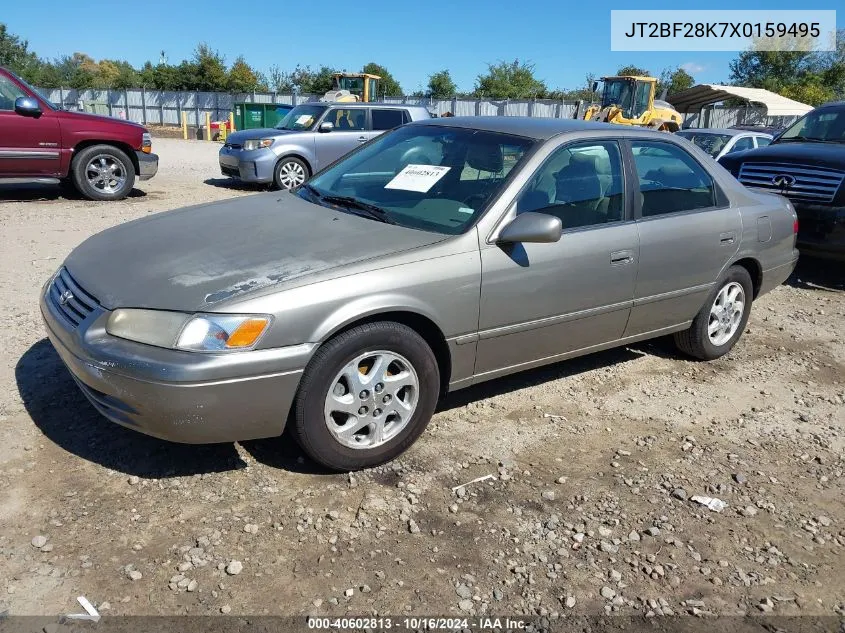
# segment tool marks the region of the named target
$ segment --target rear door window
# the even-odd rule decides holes
[[[372,129],[375,131],[381,131],[390,130],[399,126],[405,123],[404,110],[392,109],[371,109],[372,123]]]
[[[693,210],[709,208],[716,206],[716,194],[713,180],[704,168],[684,149],[672,143],[641,141],[631,141],[631,147],[639,184],[642,217],[648,217]]]

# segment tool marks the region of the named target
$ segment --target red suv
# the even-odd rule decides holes
[[[129,194],[136,180],[148,180],[157,173],[159,157],[151,152],[151,138],[149,132],[139,124],[114,118],[64,110],[47,100],[34,88],[10,71],[0,68],[0,184],[11,182],[28,182],[65,183],[72,186],[90,200],[121,200]]]

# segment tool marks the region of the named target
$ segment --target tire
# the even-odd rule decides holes
[[[731,350],[745,330],[750,313],[753,297],[753,288],[750,275],[744,267],[735,265],[730,267],[708,297],[704,305],[694,319],[689,329],[675,334],[674,339],[678,348],[686,354],[704,360],[713,360],[722,356]],[[741,311],[737,305],[737,298],[742,301]],[[724,311],[719,309],[728,306]],[[723,305],[717,305],[717,301]],[[720,319],[721,315],[725,320]]]
[[[273,178],[273,184],[277,189],[288,190],[300,185],[306,181],[310,176],[310,170],[307,164],[300,159],[293,157],[286,157],[279,160],[274,169]]]
[[[440,373],[434,353],[422,337],[409,327],[395,322],[376,322],[355,327],[330,340],[318,349],[305,371],[294,403],[293,438],[315,462],[335,471],[352,471],[381,464],[395,458],[411,446],[422,433],[432,417],[440,392]],[[345,375],[350,375],[359,389],[370,395],[363,399],[351,389]],[[341,430],[344,426],[347,431],[341,440]]]
[[[128,196],[134,185],[136,174],[134,166],[128,155],[117,147],[106,145],[95,145],[81,150],[74,158],[71,167],[71,175],[74,185],[81,195],[91,200],[106,201],[122,200]]]

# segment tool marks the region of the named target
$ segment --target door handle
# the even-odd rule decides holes
[[[633,252],[632,250],[622,250],[620,251],[612,252],[610,255],[610,259],[611,265],[617,266],[622,265],[630,264],[634,261]]]
[[[362,143],[367,141],[368,139],[364,136],[360,136],[357,141]]]
[[[725,232],[720,234],[720,244],[731,244],[735,242],[736,238],[736,232]]]

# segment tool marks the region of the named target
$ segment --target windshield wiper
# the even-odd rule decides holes
[[[363,211],[366,217],[389,224],[396,224],[396,222],[390,218],[386,210],[376,205],[370,204],[353,197],[348,196],[326,195],[320,194],[312,187],[306,185],[312,193],[315,193],[323,201],[333,204],[344,206],[348,208]]]
[[[796,141],[805,142],[835,143],[837,141],[833,140],[825,139],[813,137],[807,137],[798,135],[798,136],[777,139],[777,143],[792,142]]]
[[[322,199],[323,195],[316,188],[306,182],[305,184],[300,185],[299,189],[303,189],[309,192],[314,198],[318,199]]]

